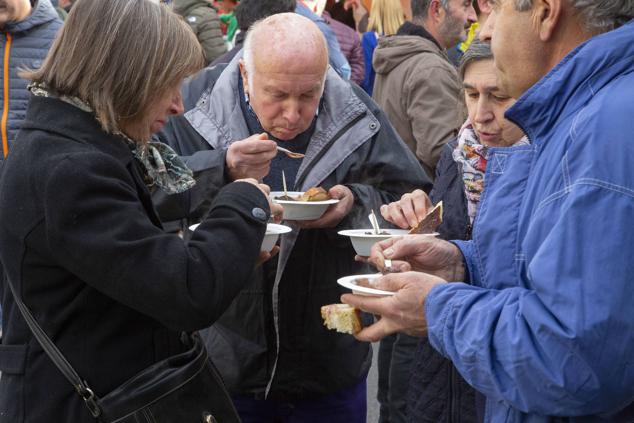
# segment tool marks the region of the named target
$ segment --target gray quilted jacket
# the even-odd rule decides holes
[[[207,63],[211,62],[226,52],[226,47],[221,30],[219,17],[216,11],[207,0],[174,0],[173,7],[175,12],[184,17],[185,20],[190,26],[196,35],[203,49]]]

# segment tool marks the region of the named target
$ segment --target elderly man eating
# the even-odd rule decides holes
[[[400,291],[395,296],[377,299],[343,296],[346,302],[383,316],[379,322],[358,334],[359,339],[374,340],[397,330],[428,336],[433,347],[453,362],[465,380],[487,396],[487,422],[634,422],[634,291],[631,284],[634,271],[634,179],[632,175],[634,120],[634,43],[634,2],[618,0],[592,2],[577,0],[497,0],[480,37],[491,41],[499,83],[518,101],[506,113],[506,117],[523,129],[532,144],[489,151],[485,194],[482,198],[471,241],[465,242],[409,238],[375,246],[371,260],[380,267],[384,258],[407,260],[394,265],[401,270],[422,271],[385,276],[378,287]]]
[[[339,202],[329,208],[321,218],[311,221],[289,222],[294,231],[283,238],[278,262],[268,261],[217,324],[203,333],[213,359],[224,377],[242,419],[246,422],[296,421],[365,422],[366,412],[365,379],[372,359],[369,346],[349,336],[326,330],[320,316],[320,306],[338,302],[343,290],[335,283],[338,277],[363,272],[363,265],[354,261],[354,252],[348,240],[337,235],[338,229],[368,227],[367,217],[371,210],[395,199],[417,187],[429,188],[429,183],[420,165],[395,132],[385,116],[361,89],[341,79],[328,65],[327,47],[319,29],[306,18],[291,13],[274,15],[255,24],[247,35],[243,52],[224,68],[205,69],[182,89],[185,107],[190,109],[184,116],[170,121],[161,137],[184,155],[188,163],[207,182],[196,186],[209,190],[247,176],[262,180],[274,190],[282,190],[282,170],[285,175],[289,190],[302,191],[315,186],[322,186]],[[291,158],[276,151],[277,145],[306,156],[302,159]]]

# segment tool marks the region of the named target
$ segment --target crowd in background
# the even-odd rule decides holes
[[[220,421],[269,422],[365,422],[367,411],[367,376],[373,357],[368,341],[378,341],[379,422],[634,423],[634,327],[631,289],[634,201],[634,182],[631,177],[634,50],[634,5],[629,1],[606,1],[600,6],[579,0],[114,0],[60,0],[0,0],[3,159],[0,163],[0,256],[3,281],[0,285],[0,422],[93,421],[82,402],[33,338],[16,300],[26,303],[49,335],[98,395],[105,395],[146,367],[185,350],[182,333],[196,333],[217,367],[227,394]],[[293,230],[270,252],[257,251],[268,220],[279,220],[281,211],[267,194],[287,188],[295,192],[322,185],[337,202],[318,220],[286,222]],[[337,231],[364,226],[369,213],[380,210],[381,225],[410,229],[439,201],[445,206],[437,238],[404,237],[377,244],[370,257],[360,258]],[[318,312],[320,306],[343,301],[363,310],[364,330],[355,337],[326,330]],[[375,270],[387,274],[379,284],[397,295],[380,299],[351,296],[334,281],[341,277]],[[277,153],[281,146],[304,159]],[[103,12],[102,23],[86,18]]]

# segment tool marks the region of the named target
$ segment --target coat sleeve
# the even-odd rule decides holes
[[[71,156],[59,162],[47,179],[43,198],[48,242],[57,262],[91,286],[109,297],[157,320],[173,330],[196,330],[209,326],[221,315],[252,275],[270,212],[267,199],[255,186],[240,182],[224,187],[214,200],[208,214],[187,244],[178,236],[166,233],[151,222],[139,198],[136,186],[129,171],[116,160],[102,154],[90,152]]]
[[[492,400],[507,402],[521,411],[547,415],[574,416],[616,412],[634,399],[634,312],[634,292],[632,288],[634,231],[630,230],[634,213],[634,194],[620,188],[588,181],[576,184],[558,203],[558,217],[548,218],[553,214],[544,212],[542,227],[547,229],[528,257],[522,275],[524,286],[498,290],[481,288],[454,283],[433,289],[427,299],[425,305],[430,341],[435,348],[451,360],[469,383]],[[468,261],[476,256],[469,243],[462,249]]]
[[[412,133],[416,143],[416,155],[424,166],[429,175],[435,175],[435,168],[441,154],[443,146],[454,138],[465,118],[460,96],[461,88],[455,74],[442,67],[427,67],[419,66],[414,68],[406,78],[404,94],[407,107],[407,115],[412,127]]]

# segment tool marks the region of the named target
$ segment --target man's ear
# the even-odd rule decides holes
[[[244,59],[240,59],[239,62],[239,67],[242,78],[243,87],[245,95],[248,97],[249,86],[248,83],[248,77],[247,68],[245,64]]]
[[[442,6],[439,0],[433,0],[429,3],[428,16],[437,26],[442,21],[446,12]]]
[[[534,26],[539,36],[541,41],[546,42],[552,39],[556,29],[562,19],[563,7],[563,0],[534,0],[533,15],[532,17]]]

